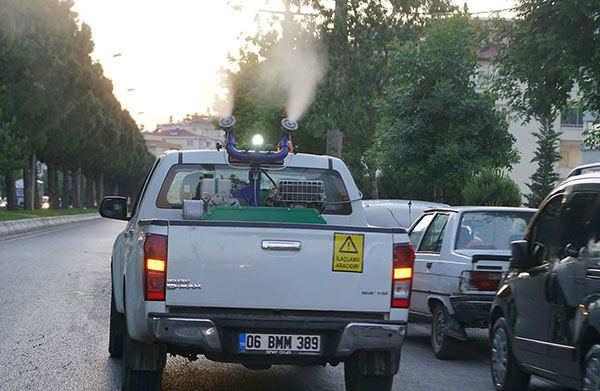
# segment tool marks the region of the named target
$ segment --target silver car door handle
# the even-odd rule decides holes
[[[301,251],[301,242],[295,241],[288,241],[266,240],[261,241],[261,247],[263,250],[286,251]]]
[[[520,273],[519,273],[517,277],[520,278],[527,279],[525,278],[530,278],[530,274],[527,272],[522,272]]]

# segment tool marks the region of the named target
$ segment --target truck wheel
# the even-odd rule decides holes
[[[354,354],[344,361],[345,391],[392,391],[393,376],[366,376],[361,374],[359,370],[358,358],[358,354]]]
[[[431,343],[432,349],[436,357],[443,360],[450,359],[454,357],[458,349],[459,341],[447,335],[444,330],[449,320],[449,314],[441,303],[436,303],[432,312],[433,316],[431,330]]]
[[[156,346],[142,343],[133,340],[125,333],[123,338],[124,344],[122,366],[122,391],[160,391],[161,387],[163,370],[166,360],[166,353]],[[153,369],[136,369],[141,366],[155,368]]]
[[[109,328],[109,352],[112,357],[122,357],[123,353],[123,337],[124,333],[125,325],[124,315],[117,312],[116,309],[114,295],[114,290],[111,293],[110,325]]]
[[[494,386],[497,391],[522,391],[527,389],[530,379],[530,375],[520,369],[518,365],[517,361],[512,352],[507,323],[505,319],[501,316],[494,324],[492,329],[491,338],[492,353],[491,354],[491,373]]]
[[[585,357],[584,368],[583,384],[582,391],[595,391],[600,390],[600,345],[597,344],[592,346]]]

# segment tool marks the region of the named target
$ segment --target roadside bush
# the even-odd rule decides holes
[[[473,178],[467,183],[462,192],[464,205],[481,206],[521,206],[522,202],[522,194],[517,184],[510,178],[500,170],[492,169],[485,169]]]

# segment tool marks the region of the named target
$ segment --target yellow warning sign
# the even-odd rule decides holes
[[[363,269],[363,259],[364,239],[364,235],[335,233],[334,238],[333,265],[332,270],[335,271],[351,272],[362,273]]]

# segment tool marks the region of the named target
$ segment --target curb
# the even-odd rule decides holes
[[[91,220],[96,218],[100,218],[99,214],[95,213],[90,213],[88,214],[84,214],[61,216],[45,217],[14,220],[4,222],[0,222],[0,238],[7,236],[40,230],[45,228],[78,222]]]

